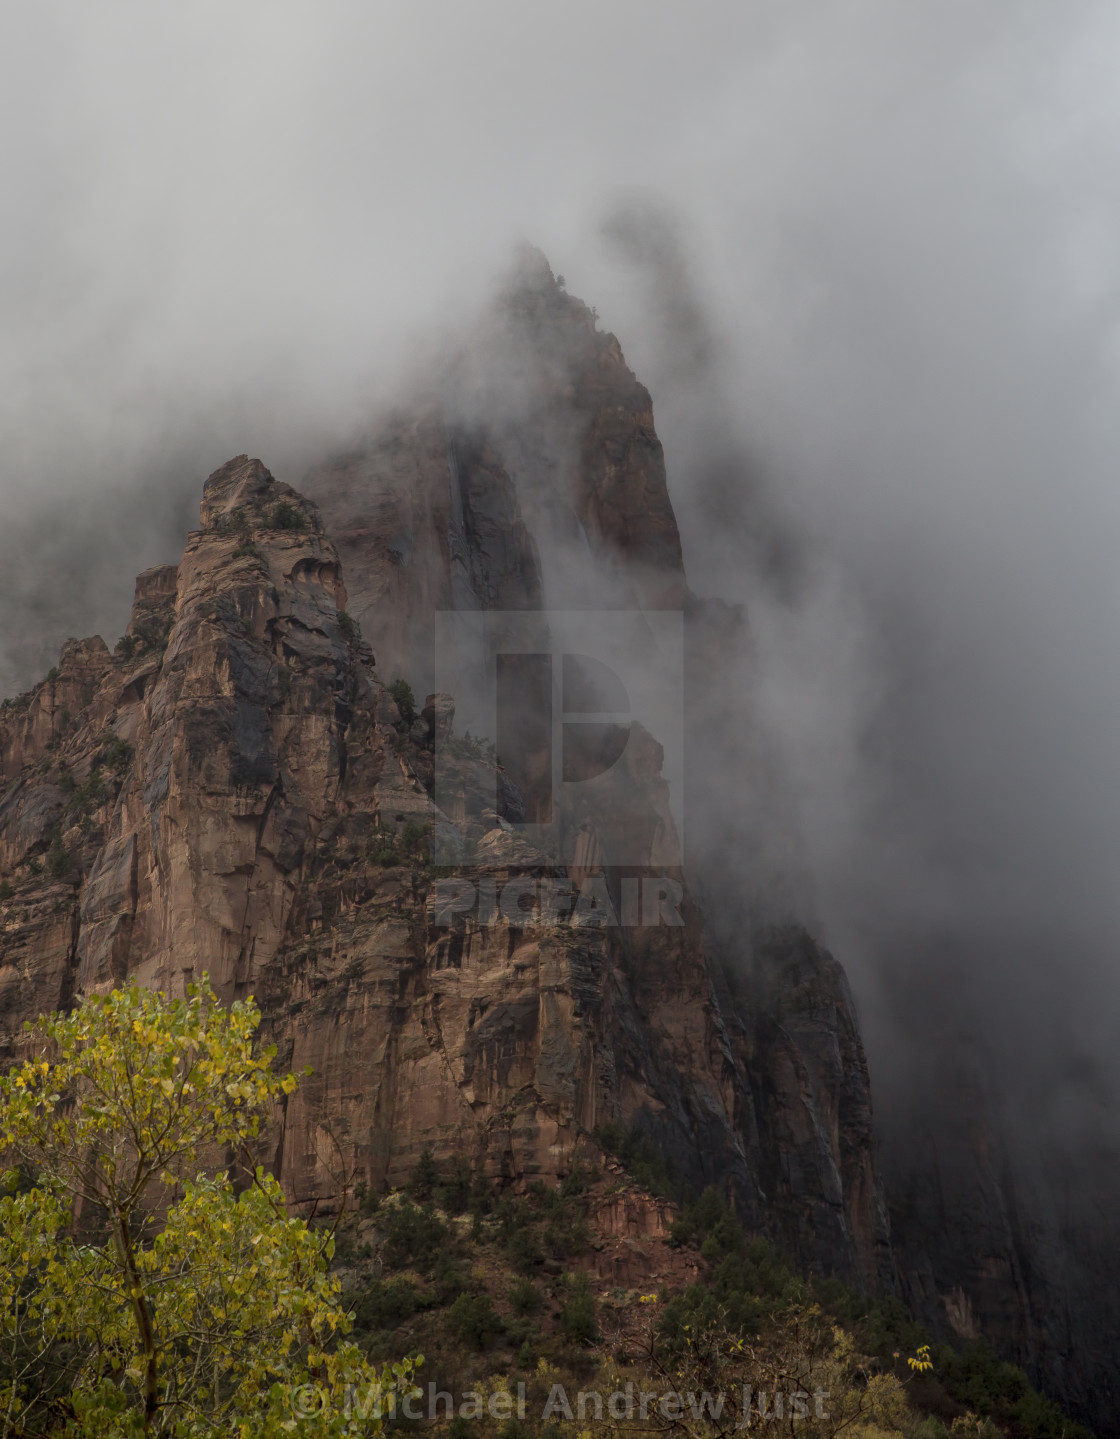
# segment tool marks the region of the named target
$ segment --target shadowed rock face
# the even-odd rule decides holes
[[[386,682],[430,663],[432,615],[441,607],[536,609],[556,603],[556,556],[575,555],[585,604],[704,610],[689,599],[648,395],[627,369],[616,341],[530,257],[527,272],[498,306],[485,362],[460,359],[437,394],[387,422],[364,446],[315,472],[302,495],[242,455],[211,475],[180,565],[142,574],[126,639],[112,656],[100,639],[67,645],[57,672],[0,717],[0,1054],[19,1053],[22,1020],[130,976],[174,991],[205,970],[223,996],[257,995],[283,1064],[315,1071],[277,1117],[272,1163],[297,1203],[333,1203],[344,1180],[399,1183],[424,1149],[469,1154],[509,1182],[565,1175],[606,1120],[642,1129],[662,1146],[683,1180],[728,1188],[749,1218],[810,1264],[872,1289],[892,1284],[884,1208],[875,1177],[868,1077],[842,971],[799,930],[749,941],[754,978],[733,991],[707,952],[699,912],[685,893],[681,924],[637,929],[465,915],[437,924],[424,845],[437,824],[473,848],[472,876],[501,886],[535,874],[541,859],[510,824],[520,800],[484,753],[463,753],[460,787],[443,812],[433,802],[433,742],[454,701],[434,695],[420,716],[402,714]],[[597,876],[617,907],[627,871],[600,868],[620,795],[648,830],[647,863],[680,876],[656,740],[647,735],[589,808],[579,874]],[[474,803],[475,792],[498,793],[497,809]],[[513,400],[499,404],[511,367]]]
[[[1043,1160],[1034,1179],[1015,1164],[996,1090],[986,1078],[971,1044],[950,1040],[925,1063],[927,1103],[910,1117],[907,1136],[891,1135],[886,1146],[892,1220],[903,1297],[932,1332],[951,1340],[986,1338],[1000,1353],[1035,1374],[1043,1387],[1099,1435],[1120,1432],[1120,1387],[1117,1383],[1114,1336],[1120,1329],[1120,1280],[1115,1227],[1115,1200],[1119,1178],[1115,1151],[1103,1143],[1089,1174],[1048,1137],[1039,1142]]]

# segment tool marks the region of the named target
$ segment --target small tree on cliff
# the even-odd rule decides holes
[[[238,1435],[253,1439],[293,1432],[312,1435],[379,1434],[376,1397],[408,1386],[412,1367],[406,1363],[376,1373],[344,1337],[350,1326],[327,1268],[334,1241],[287,1214],[277,1181],[251,1164],[250,1148],[275,1097],[296,1089],[295,1077],[272,1074],[273,1051],[252,1051],[259,1015],[251,1000],[222,1009],[205,979],[177,1001],[134,986],[86,1000],[71,1016],[47,1016],[36,1025],[40,1054],[0,1079],[0,1149],[16,1162],[0,1202],[0,1435],[140,1436]],[[249,1159],[248,1185],[238,1194],[227,1171],[203,1173],[205,1161],[234,1150]]]

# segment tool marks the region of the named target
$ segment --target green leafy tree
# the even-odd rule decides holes
[[[395,1393],[411,1386],[412,1363],[406,1361],[376,1372],[346,1337],[350,1322],[328,1268],[334,1239],[289,1216],[277,1181],[253,1163],[253,1146],[275,1099],[296,1089],[295,1076],[272,1073],[273,1050],[253,1052],[259,1013],[250,999],[222,1009],[206,980],[175,1001],[134,985],[90,998],[70,1015],[44,1017],[34,1029],[39,1053],[0,1079],[0,1147],[15,1161],[0,1208],[0,1436],[231,1436],[266,1439],[293,1432],[317,1436],[379,1433]],[[235,1184],[229,1156],[240,1157],[243,1185]]]
[[[560,1310],[559,1321],[561,1331],[572,1342],[578,1344],[589,1344],[597,1336],[596,1307],[587,1274],[581,1270],[568,1276],[568,1298]]]
[[[430,1148],[424,1148],[411,1176],[408,1187],[409,1191],[414,1198],[422,1202],[430,1200],[436,1183],[439,1177],[437,1168]]]

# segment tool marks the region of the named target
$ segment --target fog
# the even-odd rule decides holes
[[[654,399],[694,587],[749,603],[765,713],[779,741],[815,885],[817,924],[853,975],[876,1075],[905,1073],[914,1049],[968,1041],[1027,1116],[1058,1137],[1100,1131],[1113,1100],[1120,848],[1120,519],[1116,265],[1120,220],[1120,14],[1104,3],[799,3],[337,4],[41,4],[6,9],[0,46],[0,126],[5,225],[0,230],[0,690],[10,694],[44,672],[66,635],[123,630],[134,572],[178,555],[206,472],[246,450],[291,482],[388,394],[421,356],[449,345],[490,291],[517,241],[530,237],[616,333]]]

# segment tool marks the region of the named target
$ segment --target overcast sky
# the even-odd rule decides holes
[[[205,474],[232,453],[250,451],[290,481],[389,389],[420,348],[467,320],[520,237],[532,238],[621,339],[632,364],[653,390],[696,587],[754,600],[772,718],[783,730],[829,931],[874,1019],[886,1002],[873,977],[889,954],[926,1010],[967,991],[946,1025],[985,1030],[1011,1005],[1021,1047],[1052,1031],[1107,1066],[1116,1012],[1120,839],[1120,530],[1117,263],[1120,238],[1120,10],[1106,3],[938,0],[515,3],[72,3],[41,0],[0,13],[0,561],[0,688],[29,683],[65,635],[123,629],[133,572],[177,556]],[[767,594],[701,480],[713,446],[760,479],[741,525],[766,507],[801,535],[810,577],[792,603]],[[654,205],[676,231],[673,265],[658,274],[604,237],[605,223]],[[665,277],[683,288],[708,360],[684,363]],[[936,952],[937,994],[914,977]]]

